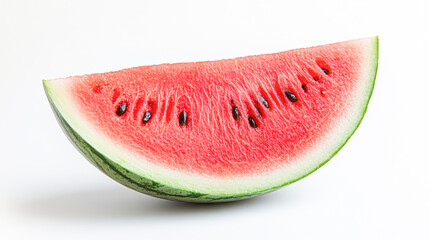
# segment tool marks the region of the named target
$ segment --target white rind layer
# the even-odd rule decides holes
[[[221,196],[242,195],[265,191],[285,185],[298,180],[310,174],[324,164],[335,155],[348,140],[359,125],[366,111],[368,102],[372,94],[378,62],[378,37],[359,40],[363,50],[367,50],[362,60],[362,66],[360,84],[350,98],[355,100],[342,114],[336,123],[336,127],[327,132],[309,152],[297,159],[293,159],[283,166],[273,171],[261,172],[257,174],[230,178],[197,175],[170,169],[154,164],[145,157],[139,156],[121,148],[112,142],[107,135],[94,129],[91,125],[79,112],[79,107],[71,100],[70,92],[66,90],[69,82],[73,81],[68,78],[45,81],[46,91],[55,107],[72,129],[76,132],[92,147],[117,164],[136,174],[172,188],[205,194]]]

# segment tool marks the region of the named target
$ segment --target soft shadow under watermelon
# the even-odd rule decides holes
[[[40,196],[26,198],[24,202],[18,202],[18,211],[27,217],[41,219],[70,222],[77,221],[85,221],[121,219],[153,219],[179,218],[189,216],[194,216],[204,214],[221,214],[225,212],[232,212],[236,211],[240,212],[244,209],[249,209],[268,202],[283,204],[287,200],[283,199],[275,194],[266,195],[246,200],[234,202],[210,204],[211,205],[195,203],[175,202],[150,197],[120,188],[108,188],[104,189],[97,189],[77,191],[67,191],[57,192]]]

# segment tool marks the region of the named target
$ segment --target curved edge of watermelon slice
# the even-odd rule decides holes
[[[349,112],[344,114],[345,119],[337,124],[336,128],[331,131],[314,151],[306,155],[303,160],[293,165],[288,165],[286,169],[281,169],[258,176],[252,176],[239,179],[205,179],[199,176],[187,176],[170,170],[166,170],[150,164],[140,165],[136,164],[137,161],[127,161],[134,156],[116,150],[114,146],[103,141],[102,135],[93,132],[86,126],[66,100],[66,93],[61,87],[61,79],[43,80],[44,89],[54,113],[61,127],[75,147],[95,166],[105,174],[123,185],[140,192],[164,199],[191,202],[226,202],[246,199],[266,193],[297,181],[309,175],[328,162],[347,142],[359,126],[365,114],[373,91],[378,65],[378,37],[356,40],[361,41],[362,47],[367,51],[366,68],[362,73],[360,89],[356,92],[355,102]]]

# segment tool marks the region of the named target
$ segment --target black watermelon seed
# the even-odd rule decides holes
[[[182,111],[179,116],[179,122],[180,126],[185,127],[187,124],[187,113],[184,111]]]
[[[269,108],[269,105],[265,98],[261,96],[260,99],[260,100],[265,107],[268,108]]]
[[[329,74],[329,71],[327,69],[323,68],[320,69],[327,75]]]
[[[233,106],[232,109],[232,114],[234,119],[237,120],[239,119],[240,115],[239,111],[237,107]]]
[[[303,84],[302,87],[303,90],[306,94],[308,92],[308,88],[307,85]]]
[[[116,114],[119,116],[123,115],[126,111],[127,109],[127,104],[125,103],[121,103],[123,104],[120,104],[116,111]]]
[[[296,102],[298,99],[295,94],[294,94],[290,91],[289,90],[285,90],[285,92],[284,92],[287,97],[289,100],[289,101],[294,102]]]
[[[150,120],[152,115],[151,114],[149,111],[146,111],[143,118],[142,123],[145,124]]]
[[[248,118],[249,123],[252,128],[256,128],[257,126],[257,125],[254,119],[250,116]]]

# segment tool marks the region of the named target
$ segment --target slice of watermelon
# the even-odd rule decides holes
[[[58,120],[69,138],[87,159],[103,172],[120,183],[138,191],[165,199],[199,202],[215,202],[239,200],[259,195],[296,181],[310,174],[331,159],[347,141],[361,122],[373,89],[378,63],[378,38],[374,37],[278,53],[215,61],[154,65],[133,68],[112,72],[44,81],[45,91]]]

